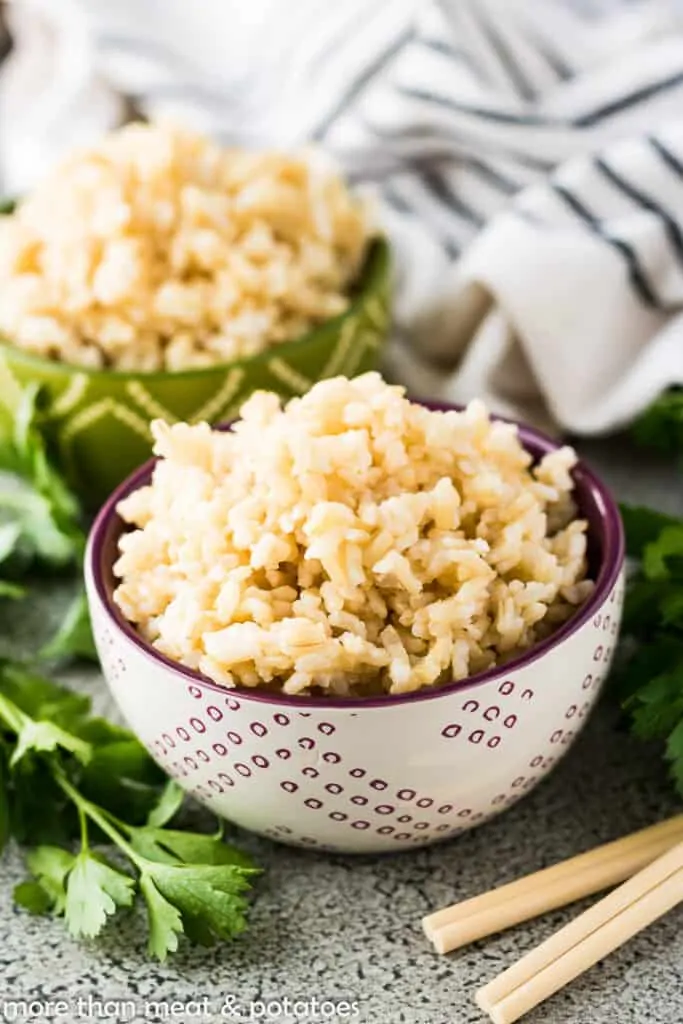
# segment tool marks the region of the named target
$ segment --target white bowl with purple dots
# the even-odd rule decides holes
[[[154,461],[141,467],[110,497],[93,526],[86,556],[86,580],[94,634],[106,680],[125,719],[160,766],[203,805],[247,830],[293,845],[346,853],[388,852],[415,848],[454,836],[499,814],[529,792],[570,748],[597,699],[612,658],[622,610],[624,582],[624,536],[618,510],[609,492],[582,461],[574,468],[575,496],[580,515],[588,521],[590,573],[597,586],[585,604],[554,634],[514,660],[465,681],[407,695],[365,699],[295,698],[247,689],[227,690],[156,652],[123,618],[112,598],[118,539],[126,527],[115,511],[119,500],[149,481]],[[525,448],[537,459],[557,446],[535,430],[521,426],[518,433]]]

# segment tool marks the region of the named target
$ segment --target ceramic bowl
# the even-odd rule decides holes
[[[592,596],[571,620],[520,658],[468,680],[412,695],[360,700],[293,698],[239,689],[228,691],[156,653],[121,616],[112,599],[117,541],[125,526],[115,513],[118,500],[148,481],[153,463],[148,463],[122,485],[103,508],[91,532],[86,559],[86,580],[95,638],[106,680],[124,717],[157,762],[191,794],[218,814],[249,830],[290,844],[341,852],[379,852],[415,848],[459,834],[510,807],[533,788],[571,747],[596,700],[610,665],[620,623],[624,583],[624,536],[618,511],[607,489],[582,462],[574,470],[578,505],[589,523],[590,567],[597,586]],[[521,427],[521,442],[536,458],[557,446],[534,430]]]
[[[0,343],[0,406],[14,407],[23,386],[34,382],[42,387],[44,426],[68,478],[87,506],[97,508],[117,484],[151,455],[150,420],[155,419],[216,422],[231,418],[248,395],[258,389],[273,390],[287,397],[307,391],[317,380],[341,374],[352,376],[376,368],[380,348],[388,331],[390,270],[389,248],[383,238],[372,241],[349,310],[294,341],[286,343],[252,357],[193,371],[146,373],[93,371],[27,354],[9,343]]]

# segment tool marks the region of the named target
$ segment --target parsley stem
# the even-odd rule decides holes
[[[12,731],[19,734],[27,719],[23,712],[10,700],[0,693],[0,716]]]
[[[84,815],[90,818],[135,865],[141,872],[145,866],[145,859],[141,858],[123,836],[120,831],[113,826],[103,810],[85,798],[69,781],[60,769],[55,770],[55,779],[60,787],[70,798],[77,808],[80,815]]]

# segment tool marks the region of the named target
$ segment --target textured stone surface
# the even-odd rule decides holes
[[[249,1000],[348,999],[359,1004],[358,1024],[466,1024],[484,1019],[472,1001],[474,990],[573,915],[575,908],[555,913],[444,958],[431,952],[418,924],[423,913],[549,864],[674,812],[678,803],[667,782],[658,751],[644,748],[616,729],[611,710],[603,706],[559,768],[535,792],[500,818],[447,844],[391,857],[329,857],[281,847],[240,834],[237,839],[252,850],[266,871],[257,884],[250,929],[238,943],[206,951],[187,949],[163,966],[146,961],[142,920],[132,917],[112,927],[101,943],[81,946],[66,936],[61,922],[31,917],[11,907],[11,888],[22,876],[20,857],[14,850],[3,860],[0,887],[0,999],[69,1000],[74,1007],[77,997],[134,1001],[138,1008],[134,1016],[122,1005],[118,1011],[62,1016],[31,1016],[29,1020],[95,1020],[117,1022],[165,1019],[143,1014],[145,1000],[165,1001],[169,1021],[296,1020],[290,1013],[270,1018],[248,1015]],[[683,908],[678,908],[525,1019],[531,1024],[679,1024],[683,1019]],[[628,449],[600,442],[582,446],[589,458],[627,499],[653,503],[674,511],[683,509],[680,481],[673,472],[651,460],[636,459]],[[215,1007],[210,1014],[172,1008],[171,1003],[205,998]],[[102,708],[107,703],[98,677],[80,677],[76,681],[91,691]],[[219,1012],[227,997],[246,1009],[242,1017]],[[31,637],[44,612],[36,606],[34,623],[21,622],[23,637]],[[312,1014],[299,1020],[343,1019]]]

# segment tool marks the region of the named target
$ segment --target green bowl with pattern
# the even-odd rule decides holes
[[[128,474],[151,455],[150,421],[157,418],[194,423],[205,420],[212,423],[233,418],[241,404],[256,389],[272,390],[287,398],[305,392],[318,380],[339,375],[353,376],[375,368],[389,325],[390,255],[386,240],[372,239],[348,309],[294,341],[284,343],[251,357],[200,369],[169,372],[124,372],[88,369],[32,355],[6,342],[0,342],[0,404],[12,411],[23,387],[32,383],[40,386],[46,434],[68,479],[88,508],[97,507]]]

